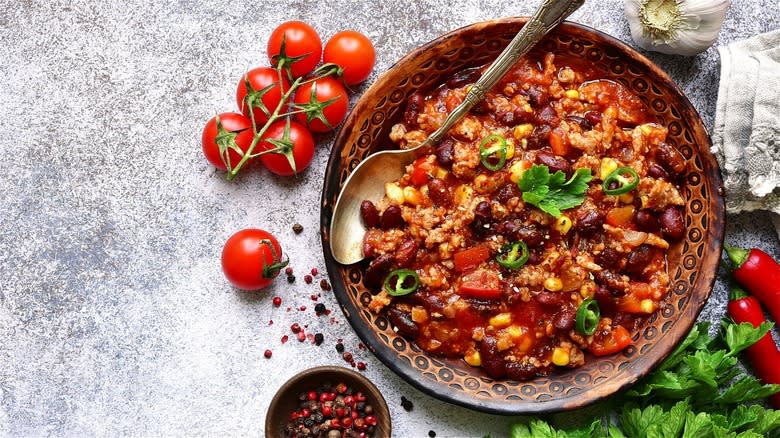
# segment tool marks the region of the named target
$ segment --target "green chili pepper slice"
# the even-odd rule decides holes
[[[640,179],[636,172],[630,166],[623,166],[625,167],[620,167],[609,174],[602,184],[603,192],[608,195],[619,195],[630,192],[637,187]],[[617,182],[619,184],[617,188],[611,189],[609,187],[613,182]],[[627,174],[631,177],[627,179],[623,174]]]
[[[484,138],[479,145],[481,163],[489,170],[496,171],[500,169],[505,165],[506,161],[508,146],[506,139],[497,134],[493,134]]]
[[[600,314],[600,310],[597,300],[589,299],[582,302],[578,309],[576,314],[575,325],[576,330],[581,334],[588,336],[593,334],[595,332],[599,322]]]
[[[529,257],[529,251],[527,246],[523,241],[518,241],[503,246],[496,257],[496,261],[503,267],[509,269],[518,269],[526,263]]]
[[[403,296],[411,293],[417,290],[419,286],[419,277],[414,271],[407,269],[397,269],[399,270],[392,271],[386,278],[384,282],[384,288],[387,293],[392,296]],[[413,281],[413,284],[405,286],[405,284],[410,277]],[[396,279],[393,283],[392,279],[395,277]]]

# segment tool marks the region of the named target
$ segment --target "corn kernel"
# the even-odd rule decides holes
[[[518,343],[516,348],[518,353],[522,354],[530,350],[533,345],[534,341],[534,337],[530,334],[525,334]]]
[[[651,125],[647,124],[642,124],[641,126],[640,124],[640,129],[643,135],[646,136],[650,135],[652,133],[653,129]]]
[[[512,313],[501,313],[490,318],[489,323],[491,325],[496,329],[504,328],[510,325],[512,320]]]
[[[527,170],[528,166],[528,162],[524,160],[520,160],[513,163],[510,169],[510,180],[516,184],[522,177],[523,173]]]
[[[642,195],[640,196],[641,204],[642,208],[648,208],[650,204],[649,196],[647,195]]]
[[[634,199],[634,197],[633,193],[629,192],[625,193],[618,196],[619,201],[625,204],[632,204]]]
[[[510,326],[507,330],[507,333],[515,340],[519,339],[523,336],[524,332],[522,328],[512,325],[514,326]]]
[[[640,308],[641,312],[649,314],[653,313],[655,310],[655,306],[654,302],[650,299],[644,299],[640,301]]]
[[[513,135],[515,139],[519,141],[519,140],[523,139],[529,135],[530,135],[533,130],[533,126],[529,123],[525,123],[516,126],[513,131]]]
[[[474,367],[478,367],[481,366],[481,356],[479,352],[477,351],[469,351],[464,357],[465,362],[470,365]]]
[[[479,174],[474,180],[474,186],[476,190],[480,193],[486,193],[490,191],[490,182],[489,177],[485,174]]]
[[[545,279],[544,284],[543,284],[545,288],[546,289],[550,291],[555,292],[562,290],[563,285],[561,279],[556,277],[552,277]]]
[[[506,142],[507,145],[506,158],[507,161],[511,160],[514,156],[515,152],[515,147],[514,143],[511,139],[507,139]]]
[[[600,166],[600,179],[604,180],[613,172],[618,168],[618,163],[614,159],[607,157],[602,158]]]
[[[420,306],[416,306],[412,308],[411,315],[412,320],[416,323],[423,323],[427,322],[429,318],[428,313],[426,309]]]
[[[404,201],[409,204],[416,206],[422,203],[423,197],[419,190],[411,186],[403,187],[403,193]]]
[[[565,96],[570,99],[577,100],[579,99],[579,93],[577,90],[573,89],[570,89],[565,91]]]
[[[560,215],[555,221],[554,225],[554,229],[562,235],[567,234],[571,228],[572,222],[569,217],[565,215]]]
[[[444,180],[447,176],[450,173],[445,169],[437,166],[434,171],[434,175],[436,178]]]
[[[591,282],[587,282],[582,285],[580,289],[580,295],[581,295],[583,299],[587,299],[591,298],[595,295],[596,287],[595,283]]]
[[[500,351],[504,351],[515,346],[515,344],[513,340],[508,334],[504,333],[500,333],[496,341],[496,348]]]
[[[396,183],[385,183],[385,192],[388,199],[392,204],[401,205],[404,201],[404,193],[400,186]]]
[[[565,366],[569,364],[570,359],[570,355],[568,350],[560,347],[556,347],[553,351],[552,356],[552,361],[555,365],[560,366]]]
[[[455,189],[454,194],[454,200],[457,205],[464,206],[469,204],[473,198],[474,194],[473,190],[470,186],[466,185],[460,185]]]

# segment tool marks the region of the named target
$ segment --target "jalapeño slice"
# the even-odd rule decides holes
[[[503,267],[509,269],[517,269],[523,266],[527,261],[529,257],[529,251],[527,245],[521,241],[517,241],[503,246],[496,257],[496,261]]]
[[[603,182],[602,187],[605,194],[610,195],[619,195],[630,192],[638,186],[639,181],[639,177],[636,172],[630,166],[622,166],[610,173]],[[614,182],[618,182],[618,187],[610,190],[610,185]]]
[[[492,171],[496,171],[500,169],[505,165],[508,151],[508,145],[505,138],[497,134],[493,134],[484,138],[479,145],[480,155],[481,162],[483,166]]]
[[[597,301],[593,299],[589,299],[582,302],[578,309],[576,314],[575,325],[576,330],[581,334],[588,336],[593,334],[595,332],[599,322],[600,314],[600,309]]]
[[[407,269],[397,269],[399,270],[392,271],[386,278],[384,282],[384,288],[387,293],[392,296],[403,296],[411,293],[418,289],[419,285],[419,278],[415,271]],[[394,277],[396,281],[392,281]],[[409,279],[411,279],[411,285],[410,283]]]

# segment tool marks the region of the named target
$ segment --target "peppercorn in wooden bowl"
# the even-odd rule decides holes
[[[336,138],[325,177],[321,218],[322,241],[332,287],[353,328],[380,360],[406,380],[434,397],[486,412],[508,414],[553,412],[584,406],[631,385],[667,356],[691,327],[711,292],[718,264],[724,228],[722,183],[707,133],[698,114],[673,81],[654,64],[619,41],[585,26],[566,22],[548,36],[466,117],[436,149],[411,165],[400,180],[387,182],[385,198],[370,200],[376,211],[366,219],[365,262],[348,266],[337,264],[330,253],[329,230],[333,207],[348,173],[368,154],[383,149],[413,146],[421,141],[459,101],[483,68],[502,50],[526,20],[515,18],[479,23],[451,32],[411,52],[377,80],[358,102]],[[558,191],[566,191],[564,180],[578,181],[579,191],[568,194],[556,205],[540,201],[548,191],[536,191],[536,199],[519,192],[535,191],[523,182],[530,169],[561,172]]]
[[[389,409],[380,391],[363,375],[347,368],[336,366],[321,366],[302,371],[283,384],[272,399],[266,415],[265,437],[291,437],[302,436],[327,437],[336,436],[341,437],[343,433],[354,432],[357,437],[362,431],[367,437],[386,438],[391,437],[391,423]]]

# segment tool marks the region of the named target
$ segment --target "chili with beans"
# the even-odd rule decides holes
[[[622,84],[598,77],[598,71],[581,60],[552,53],[533,52],[519,61],[470,113],[455,125],[435,150],[411,164],[399,180],[386,183],[384,199],[364,202],[361,208],[367,230],[362,248],[370,259],[363,282],[374,294],[368,308],[375,312],[385,311],[396,330],[431,354],[461,358],[495,378],[522,380],[549,373],[557,367],[578,367],[586,362],[586,353],[605,355],[619,352],[631,343],[631,334],[659,308],[670,287],[665,258],[670,243],[685,236],[683,201],[678,184],[687,164],[667,136],[667,129],[650,119],[643,101]],[[485,68],[466,70],[428,94],[412,94],[401,122],[393,127],[389,137],[402,148],[414,147],[426,139],[465,97],[468,88]],[[519,184],[526,172],[535,182]]]

